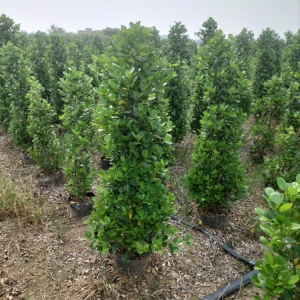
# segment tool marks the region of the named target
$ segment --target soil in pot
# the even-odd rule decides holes
[[[90,215],[93,208],[92,197],[95,197],[95,194],[91,192],[87,192],[85,197],[79,201],[73,197],[71,195],[68,200],[70,211],[70,218],[79,218]]]
[[[212,215],[208,215],[200,214],[200,218],[203,224],[208,226],[212,228],[218,229],[222,229],[229,225],[229,214],[218,215],[214,216]]]
[[[56,173],[51,175],[42,176],[38,177],[38,180],[41,185],[46,186],[57,186],[62,184],[63,182],[63,176],[61,171],[60,170]]]
[[[112,165],[110,162],[110,160],[104,156],[102,156],[101,159],[101,169],[104,170],[108,170]]]
[[[119,274],[130,276],[139,276],[143,274],[144,274],[148,264],[150,256],[141,258],[142,259],[131,260],[127,262],[122,260],[122,256],[115,254],[114,255],[114,266],[116,270]]]
[[[28,153],[24,152],[22,152],[22,159],[24,164],[27,165],[31,165],[35,164],[35,163],[34,159],[30,157]]]

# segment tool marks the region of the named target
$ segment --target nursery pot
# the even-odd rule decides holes
[[[206,215],[200,214],[200,218],[203,224],[208,226],[212,228],[219,229],[225,228],[229,223],[229,214],[225,215],[208,216]]]
[[[49,185],[57,186],[62,184],[63,180],[63,176],[61,171],[60,170],[55,174],[51,175],[47,177],[38,177],[38,180],[41,185],[46,186],[51,186]]]
[[[112,165],[110,162],[110,160],[104,156],[102,156],[101,159],[101,166],[102,170],[108,170]]]
[[[114,254],[114,266],[116,270],[119,274],[130,276],[139,276],[143,274],[145,272],[150,256],[135,260],[123,261],[121,256]]]
[[[91,202],[91,198],[96,196],[91,192],[87,192],[86,195],[85,200],[87,200],[90,202],[83,202],[83,203],[72,201],[71,196],[68,200],[70,211],[70,218],[79,218],[90,215],[92,210],[93,210],[93,203]]]
[[[23,162],[25,165],[31,165],[35,164],[35,163],[34,159],[30,157],[28,153],[24,152],[22,152],[22,156]]]

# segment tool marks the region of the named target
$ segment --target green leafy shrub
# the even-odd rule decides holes
[[[42,98],[46,100],[50,100],[50,75],[49,75],[47,62],[45,57],[46,51],[50,41],[49,37],[46,32],[37,31],[33,36],[30,44],[28,48],[26,49],[27,55],[31,70],[37,80],[42,86],[44,88],[42,92]]]
[[[99,74],[102,78],[102,84],[97,90],[100,96],[97,124],[103,130],[105,155],[113,160],[113,165],[109,170],[100,172],[102,184],[98,189],[100,197],[95,202],[96,210],[88,220],[90,229],[85,236],[92,240],[91,247],[102,253],[116,253],[122,256],[123,260],[149,255],[154,251],[161,253],[164,247],[168,247],[172,253],[178,251],[178,244],[184,242],[171,237],[177,231],[174,227],[165,223],[176,209],[172,206],[174,197],[161,182],[167,175],[167,165],[172,158],[172,139],[169,133],[172,129],[172,124],[166,115],[167,100],[163,98],[164,86],[175,75],[169,64],[155,55],[154,48],[150,43],[150,29],[137,24],[130,23],[130,29],[123,26],[119,35],[115,36],[112,44],[103,55],[96,59],[101,67]]]
[[[204,111],[206,111],[209,105],[219,105],[220,103],[224,103],[241,108],[244,112],[248,112],[251,104],[251,95],[249,82],[242,73],[233,50],[231,40],[227,39],[220,29],[205,45],[199,48],[198,69],[196,80],[196,84],[195,93],[193,99],[192,128],[195,132],[200,129],[200,121],[203,115]]]
[[[48,87],[50,91],[50,104],[54,107],[57,117],[61,114],[64,103],[61,96],[59,92],[59,82],[60,78],[63,78],[66,67],[67,54],[66,47],[65,43],[62,37],[55,31],[49,35],[49,42],[46,48],[45,56],[45,60],[47,68],[49,79]]]
[[[26,95],[30,88],[30,86],[27,80],[30,74],[30,70],[28,68],[27,62],[23,56],[21,49],[8,42],[7,45],[3,45],[0,51],[1,63],[1,75],[4,86],[1,87],[2,93],[1,91],[0,108],[0,119],[6,129],[7,127],[11,139],[14,145],[21,146],[25,151],[31,144],[31,139],[28,134],[27,129],[27,119],[29,103]]]
[[[269,80],[264,84],[265,90],[265,95],[262,99],[258,98],[253,104],[252,108],[252,112],[255,116],[255,123],[252,129],[253,144],[250,150],[253,162],[262,163],[263,161],[263,157],[274,151],[275,142],[276,127],[279,126],[284,117],[288,103],[289,95],[288,90],[284,87],[283,80],[275,75],[273,78]]]
[[[64,72],[65,78],[60,80],[61,93],[64,104],[63,113],[60,117],[65,135],[65,154],[63,168],[63,172],[67,178],[66,189],[72,196],[79,200],[85,196],[86,192],[91,189],[91,185],[94,179],[94,172],[91,166],[89,152],[92,146],[94,128],[92,122],[93,110],[95,106],[95,98],[91,83],[92,78],[86,75],[82,72],[72,68],[68,72]]]
[[[246,192],[244,177],[244,170],[240,162],[238,152],[241,146],[242,123],[246,120],[244,112],[250,104],[250,93],[249,82],[243,75],[236,63],[231,41],[226,39],[223,33],[220,29],[204,46],[200,47],[199,68],[198,80],[201,97],[194,107],[194,120],[200,119],[199,126],[199,135],[196,141],[192,159],[192,167],[185,179],[190,195],[197,203],[200,210],[216,215],[228,213],[232,202],[242,198]]]
[[[288,126],[293,126],[294,129],[297,133],[300,129],[300,72],[295,72],[297,73],[292,73],[291,80],[289,84],[289,100],[288,100],[284,123]],[[299,66],[299,71],[300,69],[300,64]]]
[[[27,96],[30,102],[28,116],[28,121],[27,130],[32,140],[32,146],[28,150],[29,153],[39,167],[45,172],[49,174],[56,172],[61,162],[61,151],[59,141],[56,135],[53,123],[55,114],[54,110],[49,102],[42,98],[43,88],[39,82],[33,78],[30,80],[31,88]]]
[[[195,35],[199,37],[201,41],[201,45],[203,45],[207,44],[210,39],[214,36],[218,29],[218,23],[211,17],[209,17],[202,25],[203,28],[198,30],[200,31],[199,32],[195,32]]]
[[[299,260],[300,256],[300,219],[299,204],[300,182],[300,175],[297,175],[296,182],[288,183],[280,176],[277,180],[278,185],[282,193],[278,192],[271,188],[265,188],[265,197],[269,207],[268,209],[256,208],[256,213],[259,215],[261,223],[260,228],[268,237],[263,236],[260,238],[266,249],[263,261],[257,261],[254,268],[258,271],[258,275],[251,278],[253,284],[265,291],[264,299],[272,299],[274,298],[288,300],[299,299],[300,295],[300,283],[299,279],[300,269],[300,264]],[[253,299],[263,299],[255,295]]]
[[[17,35],[20,31],[20,24],[15,24],[15,22],[10,18],[4,14],[3,13],[0,17],[0,48],[5,45],[9,42],[14,43],[16,40]]]
[[[175,69],[177,76],[173,77],[166,88],[166,96],[169,100],[169,116],[174,126],[172,132],[172,138],[174,142],[179,142],[183,140],[186,134],[187,128],[187,115],[189,91],[189,87],[186,72],[185,65],[191,58],[189,47],[189,38],[187,34],[187,30],[184,25],[177,21],[170,29],[168,37],[167,59],[173,64],[176,64]]]
[[[253,60],[255,53],[255,43],[254,34],[252,31],[248,31],[245,27],[239,34],[235,36],[234,41],[234,46],[236,50],[236,54],[240,62],[240,68],[241,70],[246,72],[247,77],[250,81],[253,75]]]
[[[278,176],[283,177],[288,181],[293,180],[299,171],[300,165],[300,159],[299,146],[300,148],[299,132],[294,132],[293,127],[289,127],[283,132],[276,134],[275,139],[275,149],[276,154],[273,156],[264,156],[263,174],[263,178],[265,185],[275,185]]]
[[[257,44],[259,49],[257,63],[254,76],[253,85],[253,92],[256,97],[261,99],[265,94],[265,88],[264,83],[269,80],[276,75],[280,76],[281,68],[281,60],[282,42],[279,35],[274,31],[269,28],[265,29],[267,30],[263,30],[257,40]]]
[[[238,116],[238,112],[228,105],[220,104],[219,106],[213,105],[209,107],[208,111],[204,111],[204,115],[201,121],[201,131],[195,143],[192,158],[192,166],[185,180],[188,186],[189,194],[196,202],[201,211],[218,215],[229,212],[231,203],[240,199],[246,194],[244,169],[241,164],[239,158],[238,151],[242,145],[241,140],[241,122],[242,116]]]

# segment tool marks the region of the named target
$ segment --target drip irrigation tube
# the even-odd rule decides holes
[[[215,292],[208,295],[201,299],[204,300],[219,300],[223,299],[232,294],[236,291],[240,289],[245,285],[251,282],[251,278],[249,277],[257,275],[258,271],[256,270],[252,270],[251,272],[247,273],[242,276],[223,286]]]
[[[216,242],[227,252],[238,260],[241,261],[250,266],[253,268],[253,267],[255,264],[254,260],[249,261],[249,260],[240,255],[232,249],[226,244],[222,243],[206,230],[202,227],[193,225],[193,224],[189,222],[182,219],[175,215],[171,215],[171,218],[178,221],[199,231],[200,231],[207,236],[212,239]]]
[[[247,284],[251,282],[251,276],[256,276],[258,272],[257,270],[253,270],[249,272],[227,284],[223,286],[216,291],[202,298],[202,300],[221,300],[232,294],[236,291],[242,288],[242,286]],[[199,226],[195,226],[191,223],[182,219],[175,215],[171,215],[171,218],[180,222],[201,232],[222,246],[223,249],[237,259],[252,267],[252,269],[255,264],[254,260],[250,261],[242,256],[241,256],[227,245],[222,243],[206,230]]]

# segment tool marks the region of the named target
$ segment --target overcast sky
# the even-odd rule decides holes
[[[72,32],[89,27],[100,30],[107,27],[118,28],[122,25],[128,26],[129,22],[141,21],[142,25],[150,27],[155,26],[163,34],[168,34],[170,26],[180,22],[185,25],[191,37],[194,38],[194,32],[198,31],[204,21],[211,17],[217,21],[218,27],[226,33],[237,34],[244,28],[253,31],[257,38],[263,29],[270,27],[283,37],[283,33],[289,30],[295,33],[300,27],[300,0],[0,0],[0,14],[5,14],[21,25],[21,29],[31,33],[38,30],[45,31],[53,24]]]

